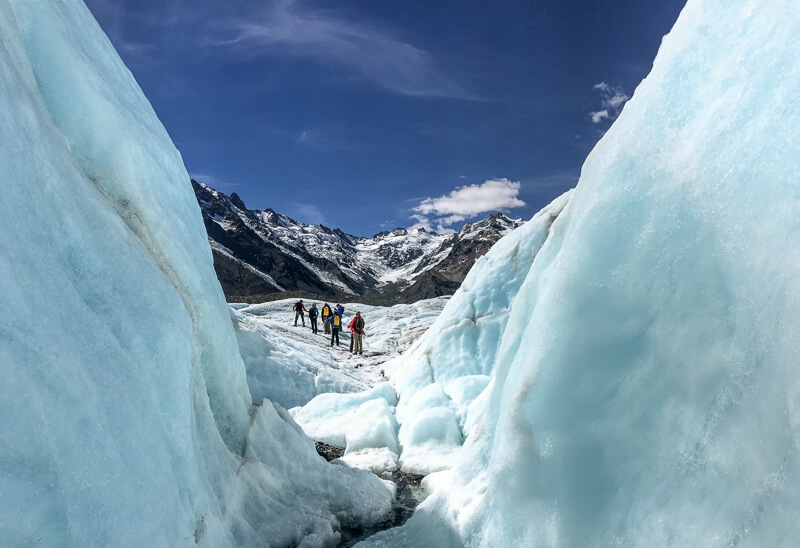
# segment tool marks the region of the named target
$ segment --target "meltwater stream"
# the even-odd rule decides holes
[[[397,470],[390,473],[385,471],[380,478],[391,480],[396,486],[396,495],[390,513],[385,520],[368,527],[361,528],[349,527],[343,527],[341,531],[342,539],[336,548],[349,548],[379,532],[403,525],[412,515],[416,506],[426,497],[421,482],[424,476],[416,474],[407,473]],[[329,462],[344,456],[344,449],[316,441],[316,451]]]

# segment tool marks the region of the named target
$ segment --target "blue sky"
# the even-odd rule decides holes
[[[306,223],[322,223],[361,236],[397,226],[420,225],[442,230],[455,229],[496,209],[526,219],[576,182],[582,162],[650,68],[663,35],[673,26],[685,0],[397,1],[314,2],[301,0],[260,1],[160,0],[86,0],[89,7],[136,78],[179,149],[190,175],[228,194],[236,191],[251,209],[271,208]]]

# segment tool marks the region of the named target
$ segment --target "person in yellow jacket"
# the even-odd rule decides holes
[[[329,304],[326,302],[322,309],[321,314],[321,318],[323,323],[324,329],[324,334],[331,334],[331,329],[330,325],[328,321],[332,314],[332,310]]]
[[[326,320],[326,325],[330,325],[332,335],[331,338],[331,342],[330,346],[333,347],[335,341],[337,347],[340,346],[339,339],[339,333],[342,327],[342,318],[340,314],[334,313]]]

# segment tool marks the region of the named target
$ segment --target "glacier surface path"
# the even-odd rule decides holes
[[[346,302],[339,347],[330,348],[330,335],[325,335],[321,319],[318,319],[318,335],[311,334],[309,316],[294,325],[295,314],[291,308],[298,298],[286,299],[253,305],[233,304],[231,312],[240,349],[247,369],[248,383],[254,403],[266,397],[288,409],[306,404],[316,395],[329,392],[346,393],[362,391],[387,380],[380,373],[384,363],[398,356],[426,331],[443,309],[449,297],[441,297],[410,304],[403,304],[387,307]],[[349,351],[350,335],[346,327],[356,312],[360,312],[366,323],[362,356],[352,356]],[[310,307],[313,300],[305,299],[305,306]],[[320,311],[324,302],[318,302]]]
[[[247,368],[248,382],[254,403],[267,398],[286,407],[311,439],[346,449],[341,463],[377,473],[392,472],[398,468],[399,449],[397,438],[398,425],[394,416],[397,399],[395,390],[382,374],[386,362],[397,357],[423,335],[438,316],[449,298],[442,297],[413,303],[385,307],[346,302],[343,325],[347,325],[357,311],[365,319],[364,354],[356,356],[349,352],[350,335],[346,328],[340,335],[341,347],[330,347],[330,335],[325,335],[320,323],[318,335],[311,334],[309,318],[295,326],[292,306],[298,299],[289,299],[253,305],[231,305],[240,350]]]

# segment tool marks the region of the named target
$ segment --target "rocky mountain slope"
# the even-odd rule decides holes
[[[410,229],[397,228],[368,238],[354,236],[320,225],[307,225],[270,210],[249,210],[235,192],[230,197],[194,180],[192,184],[201,210],[213,253],[215,269],[228,300],[258,302],[293,293],[311,294],[330,299],[358,296],[363,300],[376,303],[409,302],[454,293],[475,261],[503,236],[522,224],[522,220],[512,220],[498,212],[479,222],[466,224],[458,233],[446,236],[420,228]]]

